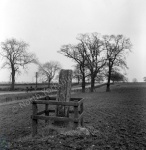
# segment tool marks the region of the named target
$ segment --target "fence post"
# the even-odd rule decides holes
[[[48,104],[45,104],[45,116],[49,116],[49,108],[48,110],[49,106]],[[45,120],[46,125],[48,122],[49,124],[49,120]],[[46,96],[46,100],[49,100],[49,96]]]
[[[83,101],[80,106],[81,115],[83,113],[84,109]],[[83,117],[82,115],[81,122],[81,126],[85,125],[84,124]]]
[[[34,115],[37,115],[38,110],[37,105],[37,104],[32,102],[32,112],[33,110],[32,117],[32,136],[35,136],[37,133],[37,128],[38,120],[33,118]]]
[[[74,106],[74,119],[76,119],[74,122],[74,128],[75,130],[78,126],[79,120],[77,120],[78,118],[78,114],[79,114],[78,110],[78,106]],[[73,102],[79,102],[77,100]]]

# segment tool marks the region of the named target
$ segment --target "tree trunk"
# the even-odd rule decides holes
[[[110,92],[110,86],[111,74],[111,70],[110,61],[109,63],[109,67],[108,80],[106,90],[106,92]]]
[[[85,75],[83,73],[82,78],[82,92],[85,93]]]
[[[107,83],[106,92],[110,92],[110,83],[109,82]]]
[[[95,80],[95,76],[91,76],[91,90],[89,91],[94,92],[94,88]]]
[[[48,88],[50,88],[51,79],[48,77]]]
[[[13,67],[12,68],[12,74],[11,72],[12,77],[11,90],[14,90],[15,80],[15,71]]]

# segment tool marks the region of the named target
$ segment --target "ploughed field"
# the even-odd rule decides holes
[[[26,105],[15,104],[0,106],[0,146],[10,147],[10,149],[29,150],[31,149],[36,150],[46,150],[50,149],[63,150],[67,149],[68,150],[77,149],[84,150],[86,149],[91,150],[97,149],[105,150],[103,149],[132,150],[136,149],[139,150],[146,150],[146,83],[123,83],[119,84],[111,85],[111,92],[105,92],[105,87],[101,87],[96,89],[95,93],[77,93],[71,97],[81,97],[85,98],[84,104],[85,108],[84,125],[92,133],[88,136],[84,135],[77,135],[73,136],[65,135],[58,134],[56,130],[47,132],[42,136],[40,129],[44,127],[44,121],[39,121],[39,136],[34,139],[30,137],[31,131],[31,121],[30,116],[32,112],[30,103],[28,101]]]

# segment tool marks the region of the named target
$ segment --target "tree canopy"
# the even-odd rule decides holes
[[[39,75],[43,81],[48,82],[48,88],[50,85],[50,83],[55,76],[57,72],[61,69],[61,64],[57,61],[49,61],[51,62],[47,62],[41,65],[39,65],[38,71]]]
[[[2,68],[6,67],[11,70],[11,74],[10,74],[12,82],[11,87],[12,90],[14,90],[15,78],[16,73],[20,74],[21,73],[20,68],[20,67],[24,67],[22,68],[26,69],[26,65],[33,62],[36,58],[34,54],[33,53],[29,53],[28,54],[27,49],[29,45],[23,41],[19,41],[14,38],[10,39],[8,39],[4,42],[1,43],[1,47],[2,49],[0,53],[0,54],[5,60],[4,65],[3,63]]]
[[[110,91],[110,86],[111,74],[114,68],[114,67],[127,68],[128,68],[126,62],[126,55],[131,49],[132,43],[131,45],[130,39],[125,37],[122,35],[105,35],[103,36],[104,42],[104,47],[106,51],[106,55],[108,71],[108,77],[107,88],[106,90],[107,92]]]
[[[98,33],[93,33],[89,34],[79,34],[77,37],[78,43],[74,45],[70,44],[62,46],[59,52],[65,56],[72,59],[80,66],[80,70],[82,74],[82,89],[85,88],[85,71],[89,73],[91,81],[91,92],[93,92],[94,88],[95,81],[98,80],[102,80],[104,79],[103,75],[107,75],[107,87],[106,92],[110,91],[110,84],[112,71],[116,68],[118,68],[127,69],[126,58],[127,53],[132,50],[131,49],[132,45],[130,39],[125,37],[122,35],[102,35]]]

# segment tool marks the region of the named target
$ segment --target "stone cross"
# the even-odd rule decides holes
[[[56,100],[58,101],[65,102],[63,101],[69,102],[70,100],[71,91],[72,77],[72,70],[66,70],[62,69],[60,72],[59,77],[59,84],[57,96]],[[69,113],[69,107],[67,106],[57,106],[56,111],[56,116],[67,117],[68,117]]]

